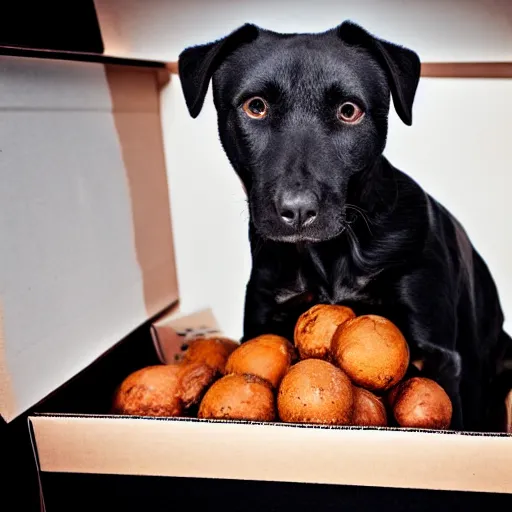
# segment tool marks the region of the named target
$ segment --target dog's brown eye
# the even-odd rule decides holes
[[[260,97],[253,97],[246,101],[243,105],[243,109],[246,114],[250,117],[254,119],[261,119],[265,118],[268,112],[268,106],[264,99]]]
[[[364,113],[361,108],[354,103],[350,102],[346,102],[340,106],[338,110],[338,118],[342,121],[346,123],[354,123],[358,121],[363,117]]]

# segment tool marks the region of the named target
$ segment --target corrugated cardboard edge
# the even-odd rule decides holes
[[[504,493],[512,493],[512,437],[506,434],[484,435],[385,429],[304,426],[300,425],[195,420],[113,417],[82,417],[64,416],[30,417],[34,432],[41,472],[51,472],[186,477],[367,486],[378,487]]]
[[[507,432],[512,434],[512,390],[511,390],[508,395],[506,399],[506,430]]]
[[[15,418],[17,409],[15,396],[9,370],[5,345],[3,314],[3,309],[1,299],[0,301],[0,414],[6,422],[10,422]]]
[[[153,321],[151,325],[151,333],[154,346],[160,361],[164,364],[168,364],[172,363],[176,360],[176,356],[182,351],[183,345],[192,339],[208,336],[220,336],[223,334],[211,309],[204,309],[200,311],[189,314],[180,313],[178,308],[171,308]]]
[[[40,502],[40,512],[46,512],[46,507],[44,497],[42,484],[40,470],[39,457],[36,444],[33,426],[29,418],[28,421],[28,425],[30,440],[33,452],[37,473],[38,483]]]

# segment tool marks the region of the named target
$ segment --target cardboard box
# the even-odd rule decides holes
[[[124,377],[139,367],[173,361],[187,339],[221,331],[210,311],[179,317],[175,306],[179,297],[175,271],[170,212],[158,107],[159,71],[110,65],[3,58],[5,76],[14,80],[0,101],[15,108],[8,122],[12,128],[10,189],[0,188],[0,203],[11,224],[23,214],[27,224],[9,229],[3,275],[14,272],[1,296],[3,333],[0,337],[0,412],[8,422],[39,402],[28,421],[40,480],[42,510],[70,510],[69,492],[74,498],[72,510],[167,510],[183,502],[210,510],[339,510],[342,506],[361,509],[453,509],[481,504],[496,507],[512,494],[512,435],[442,432],[385,428],[334,427],[272,423],[207,421],[188,418],[145,418],[109,415],[111,394]],[[14,187],[27,201],[12,200]]]
[[[36,405],[91,364],[129,333],[178,300],[178,292],[167,180],[160,120],[160,88],[170,77],[160,64],[39,52],[36,59],[31,51],[16,50],[17,56],[1,56],[0,130],[2,142],[0,152],[0,325],[0,449],[3,468],[2,495],[7,501],[10,477],[24,483],[25,493],[18,498],[21,503],[30,491],[33,463],[26,418]],[[25,457],[25,444],[30,458]]]
[[[190,339],[211,334],[222,334],[210,310],[182,317],[171,310],[152,323],[150,340],[147,329],[137,340],[132,337],[123,342],[132,345],[121,354],[122,344],[106,357],[101,369],[92,367],[66,398],[44,406],[50,412],[31,416],[29,420],[45,499],[51,501],[50,512],[59,502],[57,489],[65,485],[78,490],[92,485],[95,490],[88,498],[88,506],[106,505],[99,498],[99,488],[116,488],[123,506],[131,507],[144,496],[148,505],[179,489],[189,488],[189,492],[208,493],[209,499],[221,492],[266,492],[274,506],[293,489],[289,504],[312,499],[323,485],[333,507],[338,500],[366,507],[386,499],[407,500],[432,506],[457,498],[458,505],[492,502],[499,498],[512,498],[512,435],[463,433],[385,428],[332,427],[275,423],[229,422],[180,418],[148,418],[108,415],[109,399],[122,378],[134,369],[133,359],[154,349],[154,357],[140,360],[141,365],[172,362]],[[97,408],[93,413],[79,404],[86,392]],[[256,500],[250,504],[246,502],[235,510],[261,510],[262,504]],[[81,409],[89,414],[70,413]],[[114,366],[119,374],[112,378]],[[364,500],[359,495],[364,487]]]
[[[0,277],[0,414],[8,422],[30,408],[89,365],[128,333],[178,300],[178,292],[171,224],[171,215],[160,121],[159,89],[162,82],[161,70],[147,67],[0,56],[3,77],[0,97],[2,146],[0,201],[1,262]]]

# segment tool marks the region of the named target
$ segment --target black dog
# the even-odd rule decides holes
[[[464,230],[448,211],[382,156],[386,141],[390,95],[401,121],[411,126],[413,102],[420,76],[420,61],[415,52],[379,39],[349,21],[326,33],[282,35],[247,24],[221,40],[184,50],[179,57],[179,72],[187,107],[194,118],[200,114],[211,78],[222,146],[247,191],[250,210],[250,237],[253,266],[247,289],[243,341],[268,331],[293,338],[293,327],[299,315],[314,303],[347,304],[358,314],[381,314],[396,323],[409,341],[412,360],[423,360],[423,372],[443,385],[454,404],[452,429],[489,430],[489,410],[494,382],[511,341],[503,330],[504,319],[495,285],[484,261],[472,246]]]

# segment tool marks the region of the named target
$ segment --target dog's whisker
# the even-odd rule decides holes
[[[259,254],[263,248],[263,241],[262,239],[258,239],[256,244],[254,248],[252,257],[254,261],[256,260]]]
[[[366,225],[371,236],[373,236],[373,233],[370,227],[371,221],[365,213],[360,209],[354,205],[346,204],[346,208],[353,210],[360,215],[363,219]]]
[[[349,207],[354,209],[360,212],[368,213],[367,210],[364,209],[356,205],[350,203],[346,203],[346,207]]]

